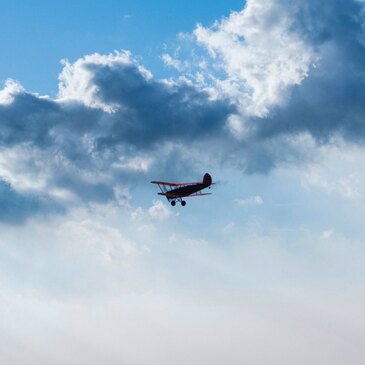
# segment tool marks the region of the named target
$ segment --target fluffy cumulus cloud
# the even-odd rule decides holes
[[[233,12],[210,27],[198,25],[193,34],[198,65],[194,73],[185,71],[190,60],[178,60],[166,53],[163,58],[167,64],[177,65],[182,74],[180,78],[159,80],[126,50],[107,55],[88,55],[73,62],[63,61],[64,66],[59,78],[59,93],[56,99],[27,92],[19,83],[8,79],[0,93],[0,169],[1,185],[19,204],[13,205],[5,198],[1,216],[16,216],[18,211],[21,222],[33,211],[62,211],[67,207],[81,203],[106,203],[114,200],[126,205],[130,196],[128,188],[139,179],[155,174],[176,178],[181,170],[201,171],[204,166],[227,164],[246,172],[267,172],[282,163],[305,162],[313,158],[319,145],[343,139],[349,143],[362,143],[364,135],[364,67],[365,61],[364,4],[354,0],[317,1],[249,0],[241,11]]]
[[[231,129],[243,138],[251,133],[249,139],[270,140],[276,137],[308,132],[320,141],[327,141],[335,134],[352,141],[362,141],[364,133],[364,76],[365,54],[364,31],[364,6],[362,2],[342,0],[318,2],[314,1],[258,0],[249,0],[242,11],[236,12],[218,22],[212,28],[197,27],[194,34],[198,43],[208,50],[210,56],[202,67],[208,67],[214,74],[213,81],[220,92],[233,96],[241,107],[241,114],[230,121]]]
[[[137,63],[128,52],[117,52],[106,56],[96,54],[84,57],[71,64],[64,60],[64,68],[60,76],[59,96],[56,100],[27,92],[16,82],[8,81],[1,92],[0,117],[1,130],[0,141],[0,173],[4,187],[11,190],[20,202],[27,198],[35,201],[45,199],[53,202],[54,209],[82,201],[105,203],[117,199],[120,191],[126,191],[131,180],[148,172],[155,164],[172,156],[176,147],[214,136],[221,130],[227,117],[233,108],[230,102],[223,100],[212,100],[208,94],[185,82],[171,82],[153,79],[151,73]]]
[[[249,115],[264,116],[268,114],[270,107],[280,105],[285,99],[288,88],[294,85],[299,85],[308,74],[309,70],[315,59],[315,55],[310,44],[302,38],[300,33],[293,30],[296,18],[286,2],[273,0],[265,1],[248,1],[244,9],[239,12],[234,12],[228,17],[217,23],[211,28],[205,28],[200,24],[194,33],[198,42],[207,48],[211,56],[222,63],[218,66],[227,76],[217,84],[226,92],[238,101]]]

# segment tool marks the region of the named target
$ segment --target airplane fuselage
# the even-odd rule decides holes
[[[157,194],[165,196],[172,206],[175,206],[177,201],[179,201],[183,207],[186,205],[186,201],[181,198],[188,197],[192,197],[199,196],[210,195],[210,193],[202,193],[201,191],[206,188],[210,187],[212,183],[212,178],[209,173],[206,173],[203,178],[202,182],[177,183],[173,183],[161,181],[151,181],[151,183],[159,185],[161,192]]]
[[[160,195],[164,195],[168,198],[174,199],[175,198],[186,197],[195,193],[210,186],[210,184],[206,184],[200,183],[202,184],[190,185],[176,188],[172,190],[171,190],[164,194],[162,193],[157,193]]]

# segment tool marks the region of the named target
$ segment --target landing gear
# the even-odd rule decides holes
[[[181,203],[182,206],[185,206],[186,205],[186,201],[182,200],[181,199],[180,197],[178,200],[177,198],[177,201]],[[175,206],[176,204],[176,200],[172,200],[171,200],[170,204],[172,205],[170,206]]]

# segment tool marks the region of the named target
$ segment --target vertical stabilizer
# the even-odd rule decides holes
[[[204,176],[203,180],[203,184],[208,186],[209,185],[213,184],[212,183],[212,178],[210,174],[208,173],[207,172]]]

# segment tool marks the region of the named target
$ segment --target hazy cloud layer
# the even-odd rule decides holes
[[[246,222],[233,227],[230,232],[220,235],[216,229],[216,240],[205,241],[203,235],[193,238],[181,223],[182,217],[175,218],[174,235],[166,235],[166,224],[157,224],[156,229],[141,237],[140,223],[117,214],[117,220],[127,222],[121,234],[120,228],[107,225],[98,209],[95,214],[76,212],[72,215],[44,222],[34,219],[22,227],[3,227],[0,248],[1,297],[0,306],[4,314],[0,319],[0,353],[5,364],[47,364],[57,362],[98,364],[102,363],[149,364],[184,364],[188,359],[190,364],[221,364],[228,360],[230,364],[241,364],[243,360],[253,364],[292,364],[300,356],[302,364],[357,364],[364,354],[364,265],[365,251],[362,243],[345,237],[335,232],[309,232],[305,230],[270,230],[266,222]],[[128,229],[134,240],[128,239]]]

